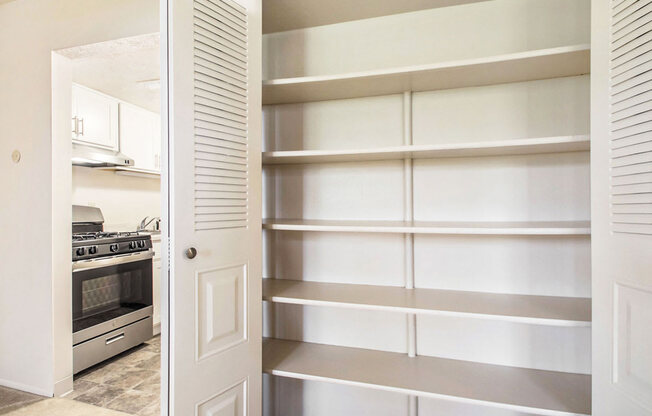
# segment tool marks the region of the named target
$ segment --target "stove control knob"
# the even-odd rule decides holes
[[[77,256],[81,256],[85,255],[85,249],[84,247],[81,247],[77,248],[76,252]]]
[[[111,244],[110,247],[109,246],[111,252],[117,252],[118,250],[118,244]]]
[[[92,246],[88,248],[88,254],[93,255],[97,253],[97,246]]]
[[[129,244],[129,248],[131,249],[135,249],[137,246],[136,241],[130,241]]]
[[[145,241],[143,240],[139,240],[137,243],[138,247],[140,248],[144,248],[145,246]]]

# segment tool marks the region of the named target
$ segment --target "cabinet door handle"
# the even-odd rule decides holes
[[[84,136],[84,120],[83,118],[79,118],[78,121],[78,125],[82,126],[81,127],[79,130],[78,134],[82,136]]]
[[[73,127],[72,131],[76,136],[78,133],[78,119],[76,116],[72,118],[73,123]]]

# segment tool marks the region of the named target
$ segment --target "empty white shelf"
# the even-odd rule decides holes
[[[519,222],[442,222],[420,221],[372,221],[350,220],[317,220],[295,219],[264,219],[262,228],[272,230],[299,231],[345,232],[394,233],[435,234],[501,235],[590,235],[590,225],[589,221]]]
[[[374,70],[340,74],[277,79],[263,81],[263,104],[278,104],[328,100],[392,94],[407,91],[426,91],[543,79],[586,74],[590,72],[590,45],[582,44],[471,59],[378,70]]]
[[[545,325],[566,326],[590,326],[591,316],[591,299],[544,296],[502,294],[426,289],[407,289],[399,287],[312,282],[263,278],[263,300],[279,303],[392,311],[397,312],[459,316]]]
[[[591,411],[591,376],[587,375],[527,369],[421,356],[411,358],[404,354],[273,339],[266,339],[263,344],[263,371],[273,375],[308,380],[324,381],[430,397],[484,405],[544,415],[589,415]]]
[[[508,140],[462,143],[401,146],[367,149],[335,150],[279,151],[263,152],[263,164],[269,165],[278,164],[290,164],[389,160],[432,158],[470,157],[485,156],[535,154],[540,153],[558,153],[565,152],[586,151],[590,149],[590,139],[587,135]]]

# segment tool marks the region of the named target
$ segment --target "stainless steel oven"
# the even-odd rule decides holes
[[[73,366],[74,374],[78,372],[144,342],[152,337],[153,296],[152,265],[153,254],[150,236],[133,232],[121,233],[111,233],[89,230],[88,216],[85,216],[86,222],[73,222],[73,230],[84,230],[73,234],[72,298],[73,323]],[[97,213],[96,222],[102,222],[101,213]]]

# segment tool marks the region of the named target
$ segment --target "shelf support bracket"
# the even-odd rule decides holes
[[[410,157],[404,159],[404,215],[405,221],[413,222],[413,159]],[[405,284],[405,289],[414,289],[414,233],[404,234]],[[412,128],[412,91],[407,91],[403,93],[403,145],[408,146],[413,145]],[[416,357],[416,315],[410,313],[406,315],[407,323],[407,348],[409,357]],[[418,412],[418,397],[413,395],[408,395],[408,416],[417,416]]]

